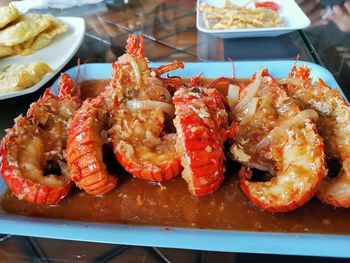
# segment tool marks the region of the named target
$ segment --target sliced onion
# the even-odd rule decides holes
[[[141,84],[141,74],[138,65],[136,61],[132,56],[128,54],[125,54],[119,58],[118,61],[118,62],[123,63],[129,62],[131,65],[133,69],[136,80],[137,85],[140,86]]]
[[[127,101],[127,108],[131,110],[140,109],[140,110],[145,109],[160,109],[164,112],[169,114],[170,115],[174,115],[174,105],[167,103],[158,101],[146,100],[130,100],[132,101]]]
[[[247,118],[255,114],[257,107],[257,106],[259,99],[257,98],[252,98],[252,99],[246,106],[244,110],[245,111],[240,112],[236,114],[236,118],[241,121],[241,124],[248,122],[249,122],[250,118]]]
[[[286,131],[290,126],[295,125],[302,123],[303,123],[308,119],[312,119],[313,121],[317,121],[318,119],[318,114],[314,110],[308,109],[301,112],[292,118],[280,124],[280,125],[270,132],[268,136],[267,136],[257,144],[257,148],[262,148],[267,145],[267,144],[272,142],[273,137],[286,133]]]
[[[229,84],[228,90],[228,94],[227,97],[230,108],[233,109],[238,102],[239,98],[239,93],[240,89],[237,85]]]
[[[314,121],[316,121],[318,120],[318,116],[317,112],[311,109],[308,109],[301,112],[292,118],[284,122],[280,127],[284,126],[285,128],[289,128],[289,126],[295,125],[305,122],[305,120],[310,119]]]
[[[247,93],[244,97],[236,106],[234,110],[236,112],[237,112],[241,111],[250,100],[254,97],[258,90],[260,85],[261,85],[263,78],[261,74],[262,74],[262,69],[257,72],[256,77],[253,83],[248,86],[247,89],[248,89]]]
[[[245,117],[252,116],[254,114],[255,114],[258,101],[258,98],[254,98],[248,103],[245,113]]]

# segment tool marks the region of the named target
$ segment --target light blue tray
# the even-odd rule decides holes
[[[176,248],[195,249],[218,251],[250,253],[261,253],[295,255],[325,256],[332,257],[350,257],[350,236],[345,235],[296,234],[233,231],[217,230],[209,230],[178,228],[170,228],[114,224],[91,223],[78,221],[57,220],[20,216],[2,213],[0,215],[0,233],[29,236],[74,240],[135,245]],[[248,78],[262,66],[267,67],[272,75],[278,78],[286,77],[294,62],[290,61],[257,61],[253,62],[235,62],[235,77],[240,78]],[[171,72],[171,75],[179,75],[183,77],[189,77],[204,73],[204,77],[211,78],[232,75],[232,63],[220,62],[211,63],[185,63],[185,69]],[[81,67],[80,80],[85,70],[85,79],[106,79],[111,78],[111,64],[88,64]],[[311,63],[299,62],[299,64],[306,63],[312,70],[312,76],[321,77],[330,87],[339,89],[338,85],[333,77],[326,69]],[[77,72],[77,66],[67,71],[75,79]],[[0,180],[0,191],[1,195],[6,189],[4,183]],[[151,67],[158,67],[160,63],[151,63]],[[53,86],[53,90],[57,90],[57,79]]]

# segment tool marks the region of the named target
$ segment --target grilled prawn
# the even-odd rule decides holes
[[[164,133],[164,124],[166,115],[171,116],[174,114],[174,107],[172,104],[172,99],[167,87],[170,86],[174,88],[181,84],[181,79],[166,78],[162,78],[161,75],[177,68],[183,68],[183,63],[176,61],[170,65],[166,65],[153,69],[148,68],[148,63],[147,59],[144,55],[144,45],[142,35],[138,40],[136,36],[131,36],[128,40],[126,49],[127,53],[119,58],[117,62],[112,65],[114,71],[112,85],[119,93],[119,106],[111,112],[109,135],[117,158],[119,162],[129,173],[138,178],[153,181],[160,181],[169,180],[178,175],[181,170],[180,159],[175,148],[175,134],[168,134]]]
[[[95,98],[90,98],[85,101],[80,109],[76,113],[73,118],[68,129],[67,154],[67,161],[70,168],[70,174],[71,178],[76,184],[80,188],[92,195],[102,195],[107,193],[116,187],[117,183],[115,176],[108,174],[106,167],[103,161],[103,157],[102,148],[107,139],[103,134],[108,120],[107,107],[102,96],[99,96]]]
[[[344,100],[337,90],[332,90],[320,79],[312,84],[310,76],[310,70],[305,65],[300,67],[294,66],[287,82],[287,89],[288,95],[292,96],[304,109],[313,109],[318,113],[319,117],[317,125],[319,131],[324,140],[325,145],[326,157],[328,160],[328,164],[340,162],[340,166],[339,173],[333,177],[328,176],[323,179],[317,195],[324,202],[331,205],[339,207],[350,207],[350,107]],[[328,167],[332,170],[337,167]]]
[[[194,77],[188,87],[182,87],[176,91],[173,100],[174,100],[176,117],[174,122],[177,132],[176,148],[181,157],[181,163],[184,168],[182,176],[188,184],[189,189],[192,195],[199,197],[206,196],[216,191],[220,186],[224,178],[224,170],[225,172],[224,162],[225,158],[223,150],[223,144],[227,137],[228,125],[228,116],[223,101],[223,96],[215,88],[211,88],[211,84],[205,87],[199,86],[198,79]]]
[[[149,109],[139,110],[131,110],[119,109],[113,125],[110,131],[113,145],[119,162],[126,170],[137,178],[153,181],[162,181],[169,180],[178,175],[181,170],[180,160],[176,151],[175,146],[176,134],[169,134],[161,135],[163,130],[164,122],[164,114],[161,109],[147,110]]]
[[[73,83],[67,74],[62,74],[57,96],[51,94],[48,88],[42,97],[36,102],[31,105],[25,117],[21,116],[15,119],[15,124],[12,128],[8,130],[0,145],[1,165],[1,173],[4,180],[17,198],[33,203],[40,204],[56,204],[68,194],[73,185],[70,179],[63,152],[66,147],[67,132],[66,130],[67,124],[80,105],[78,95],[73,96]],[[57,169],[61,171],[56,173]]]
[[[238,123],[237,132],[230,150],[233,159],[243,164],[239,174],[241,188],[251,202],[260,208],[272,212],[287,212],[295,209],[303,205],[315,195],[322,179],[326,173],[322,139],[318,134],[313,120],[317,119],[317,113],[311,110],[300,111],[298,106],[276,83],[266,70],[260,70],[247,87],[242,90],[234,86],[230,89],[238,89],[238,92],[229,91],[229,93],[239,93],[238,100],[230,101],[233,116]],[[257,177],[254,173],[254,168],[263,171],[263,176]]]

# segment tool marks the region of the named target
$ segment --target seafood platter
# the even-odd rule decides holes
[[[126,47],[126,53],[111,64],[88,64],[67,70],[52,87],[47,89],[39,100],[31,104],[26,115],[17,117],[0,144],[2,191],[0,222],[1,233],[112,243],[241,252],[350,257],[345,247],[349,241],[350,226],[348,222],[350,202],[350,108],[332,75],[325,69],[314,64],[298,61],[215,63],[183,63],[177,60],[167,64],[149,63],[144,53],[143,37],[130,35]]]

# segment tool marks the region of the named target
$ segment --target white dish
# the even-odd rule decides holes
[[[213,34],[222,38],[232,38],[255,37],[269,37],[276,36],[288,33],[296,30],[305,28],[309,26],[311,22],[309,18],[307,17],[294,0],[272,0],[280,5],[279,13],[284,23],[284,27],[266,28],[235,29],[221,30],[215,30],[206,28],[203,17],[203,12],[199,12],[197,7],[197,15],[196,21],[197,29],[203,32]],[[225,0],[197,0],[197,6],[202,3],[206,2],[211,5],[214,5],[220,7],[224,7]],[[247,5],[247,7],[254,7],[254,1],[246,0],[231,0],[231,2],[242,6]]]
[[[69,61],[75,54],[82,43],[85,32],[85,23],[83,18],[73,17],[57,17],[69,26],[69,30],[63,34],[56,37],[50,45],[40,50],[39,50],[28,56],[12,56],[0,59],[0,67],[16,64],[26,64],[39,61],[47,63],[53,70],[53,72],[47,74],[35,85],[26,89],[5,94],[0,94],[0,100],[31,93],[36,91],[46,83],[60,71]]]

